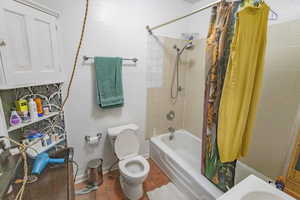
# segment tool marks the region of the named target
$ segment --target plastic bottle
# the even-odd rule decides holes
[[[43,102],[43,114],[47,116],[48,115],[50,114],[50,110],[48,105],[44,100]]]
[[[40,98],[36,98],[34,99],[35,103],[36,103],[38,116],[41,117],[43,116],[43,111],[42,100]]]
[[[16,106],[16,109],[19,115],[22,119],[23,123],[29,122],[30,120],[29,116],[28,115],[29,111],[28,113],[28,104],[27,100],[23,99],[22,99],[20,100],[19,100],[15,102]]]
[[[32,98],[28,100],[30,101],[28,103],[29,107],[29,111],[31,120],[37,120],[38,118],[37,106],[34,100]]]
[[[22,119],[21,118],[16,111],[17,110],[12,110],[10,118],[10,124],[11,126],[15,126],[20,124],[22,123]]]

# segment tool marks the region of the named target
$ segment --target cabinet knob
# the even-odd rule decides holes
[[[5,41],[1,41],[0,43],[0,47],[6,46],[6,45]]]

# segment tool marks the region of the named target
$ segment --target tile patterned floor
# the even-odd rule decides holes
[[[126,199],[122,192],[119,182],[119,173],[117,169],[116,171],[114,171],[109,174],[105,174],[104,177],[104,182],[100,187],[98,190],[86,195],[78,196],[77,195],[76,200],[124,200]],[[148,176],[144,183],[144,191],[147,192],[152,190],[156,188],[169,183],[170,181],[168,178],[159,168],[152,160],[148,160],[150,165],[150,171]],[[83,183],[79,184],[78,184],[74,187],[77,189],[83,188],[86,185]],[[148,200],[146,193],[142,199],[143,200]]]

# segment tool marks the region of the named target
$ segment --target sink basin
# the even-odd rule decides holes
[[[286,200],[280,197],[278,197],[278,196],[268,192],[263,192],[260,191],[256,192],[251,192],[242,197],[241,200]]]
[[[251,175],[245,179],[238,184],[219,198],[216,200],[296,200],[294,198],[272,186],[261,179],[253,175]]]

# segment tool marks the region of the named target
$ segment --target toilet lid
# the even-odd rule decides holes
[[[126,130],[125,130],[117,136],[115,143],[115,152],[118,158],[121,160],[125,159],[130,157],[137,156],[139,151],[139,141],[135,134],[135,132],[129,129],[128,129]]]

